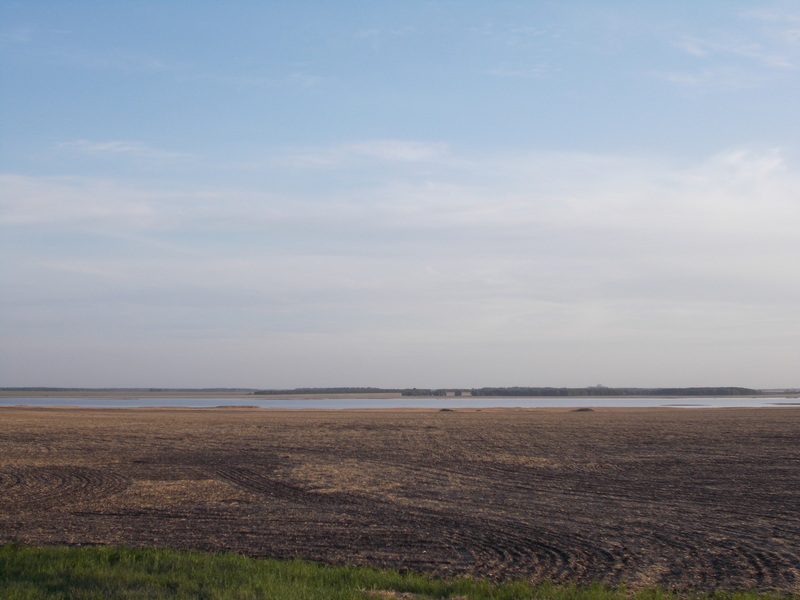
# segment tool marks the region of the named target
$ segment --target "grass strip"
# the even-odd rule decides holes
[[[0,597],[4,600],[62,599],[66,600],[169,599],[248,600],[393,600],[464,599],[475,600],[667,600],[685,597],[659,589],[641,590],[631,594],[623,587],[534,584],[522,581],[496,582],[473,578],[442,579],[416,574],[347,566],[325,566],[299,560],[285,561],[252,558],[232,553],[211,554],[165,549],[137,549],[114,547],[30,547],[11,543],[0,547]],[[714,594],[691,594],[691,598],[721,600],[763,600],[789,597],[749,592],[718,592]]]

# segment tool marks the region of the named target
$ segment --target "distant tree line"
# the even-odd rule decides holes
[[[161,392],[238,393],[247,393],[255,395],[347,394],[377,394],[398,393],[403,396],[432,397],[452,395],[459,396],[468,393],[474,396],[517,396],[540,397],[603,396],[615,397],[627,396],[753,396],[765,393],[759,390],[741,387],[695,387],[673,388],[640,388],[628,387],[614,388],[597,385],[583,388],[528,387],[488,387],[468,389],[460,388],[433,389],[429,388],[330,387],[326,388],[265,389],[257,390],[250,388],[79,388],[57,387],[0,387],[0,391],[9,392],[47,392],[116,391],[157,393]]]
[[[753,389],[738,387],[698,387],[676,388],[614,388],[602,386],[594,386],[585,388],[524,387],[492,388],[471,389],[471,396],[520,396],[543,397],[598,396],[724,396],[747,395],[757,395],[761,392]]]
[[[391,389],[372,387],[330,387],[328,388],[305,388],[265,390],[256,390],[252,392],[255,395],[288,395],[311,394],[362,394],[371,393],[375,394],[384,393],[398,393],[404,390],[399,389]]]
[[[306,388],[263,390],[252,391],[253,395],[290,395],[313,394],[375,394],[398,393],[405,397],[442,397],[450,394],[460,396],[468,391],[472,396],[527,397],[560,397],[601,396],[611,397],[636,396],[752,396],[761,394],[759,390],[741,387],[695,387],[673,388],[643,388],[593,386],[580,388],[534,387],[494,387],[474,388],[470,390],[453,388],[442,389],[422,388],[335,387],[327,388]]]
[[[89,388],[84,387],[0,387],[0,391],[7,392],[120,392],[143,393],[175,392],[198,393],[247,393],[252,392],[252,388],[162,388],[96,387]]]
[[[407,389],[401,390],[401,395],[404,396],[428,397],[432,397],[447,396],[447,390],[441,389],[421,389],[413,388],[411,389]]]
[[[366,387],[329,387],[327,388],[297,388],[291,389],[257,390],[252,392],[253,395],[284,395],[321,394],[376,394],[399,393],[403,396],[417,396],[422,397],[445,396],[450,392],[461,396],[462,390],[435,389],[419,388],[388,388]]]

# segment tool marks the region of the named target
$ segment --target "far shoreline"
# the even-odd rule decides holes
[[[250,413],[263,415],[272,414],[322,415],[327,414],[348,414],[354,416],[362,415],[439,414],[446,416],[486,414],[487,416],[514,413],[562,414],[566,416],[571,413],[578,418],[591,418],[591,414],[646,414],[661,415],[673,412],[707,412],[797,410],[800,404],[792,405],[725,407],[657,406],[645,407],[524,407],[498,407],[476,408],[471,407],[447,409],[419,407],[367,408],[280,408],[249,406],[187,407],[97,407],[70,405],[60,405],[42,406],[22,405],[0,406],[0,414],[47,413],[120,415],[126,413],[163,415],[174,414],[203,416],[242,415]]]
[[[288,400],[389,399],[412,398],[399,392],[314,393],[295,393],[258,394],[243,391],[177,390],[121,389],[41,389],[0,389],[0,398],[52,398],[57,399],[80,398],[104,398],[125,400],[140,399],[171,399],[196,398],[200,399],[217,398],[223,400]],[[727,395],[667,395],[627,394],[621,397],[634,399],[639,398],[662,399],[709,398],[743,399],[762,398],[800,398],[800,392],[776,392],[770,391],[757,394]],[[466,393],[461,396],[447,395],[447,399],[466,398],[506,399],[535,397],[522,395],[486,395],[476,396]],[[565,396],[535,396],[544,399],[601,399],[609,396],[597,395],[585,395]],[[425,399],[430,396],[418,396]]]

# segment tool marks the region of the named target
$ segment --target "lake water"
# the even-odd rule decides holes
[[[738,407],[742,408],[788,406],[800,407],[800,398],[780,397],[691,397],[669,398],[601,397],[582,398],[560,397],[430,397],[375,398],[287,399],[275,399],[263,396],[256,396],[241,398],[210,397],[180,398],[133,397],[111,398],[93,397],[89,398],[19,397],[0,398],[0,406],[72,406],[90,408],[153,408],[158,407],[209,408],[239,406],[279,409],[382,409],[405,408],[449,409],[466,408],[539,408],[623,407],[642,408],[646,407],[713,408]]]

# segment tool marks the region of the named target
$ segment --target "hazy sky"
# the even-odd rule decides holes
[[[800,386],[800,2],[464,1],[22,1],[0,0],[0,144],[0,385],[201,387],[593,385],[681,386],[686,385]]]

